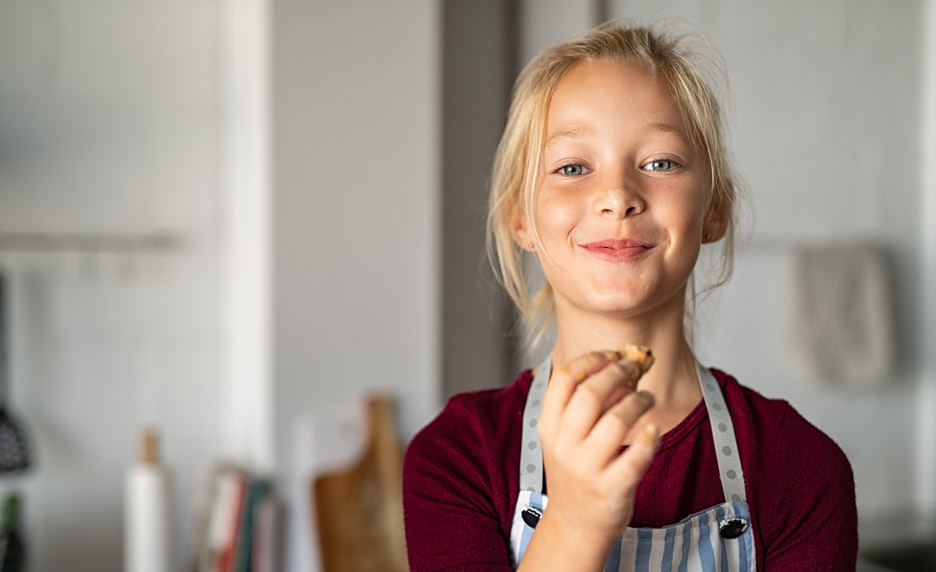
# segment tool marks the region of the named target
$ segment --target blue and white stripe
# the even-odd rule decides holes
[[[719,533],[719,523],[726,519],[738,517],[750,520],[747,506],[743,501],[723,504],[690,516],[679,523],[660,528],[628,528],[619,541],[619,555],[616,571],[639,572],[661,571],[670,572],[743,572],[750,569],[738,565],[753,554],[753,538],[751,534],[743,534],[736,539],[723,539]]]
[[[750,513],[745,502],[728,502],[690,516],[678,523],[660,528],[628,528],[612,548],[604,572],[748,572],[755,569],[753,538],[750,528],[736,539],[725,539],[719,534],[720,523],[730,518],[742,518],[750,523]],[[524,503],[518,503],[511,535],[511,549],[516,567],[521,561],[535,530],[523,521],[520,514],[528,505],[543,511],[548,504],[548,498],[539,493],[523,491]]]

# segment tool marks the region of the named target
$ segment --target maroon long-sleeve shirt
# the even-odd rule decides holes
[[[506,388],[462,394],[452,398],[438,417],[420,432],[409,445],[404,462],[404,510],[409,559],[412,572],[452,570],[467,571],[510,571],[509,534],[519,486],[519,465],[523,407],[533,378],[528,370]],[[787,402],[763,397],[726,374],[713,370],[724,394],[735,428],[750,509],[759,571],[854,571],[858,546],[854,480],[848,459],[832,440],[798,414]],[[724,501],[710,425],[703,402],[662,438],[660,449],[637,490],[633,527],[662,527]]]

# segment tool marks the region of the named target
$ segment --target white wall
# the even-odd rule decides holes
[[[222,286],[223,314],[222,322],[224,354],[222,375],[227,390],[219,397],[222,416],[222,454],[266,475],[275,471],[273,423],[272,322],[272,175],[271,171],[272,143],[270,0],[223,0],[221,18],[220,51],[221,77],[219,93],[222,110],[221,164],[222,196],[220,223],[224,277]]]
[[[507,299],[494,276],[485,251],[485,219],[492,160],[505,123],[509,94],[515,74],[515,15],[509,5],[501,0],[451,0],[442,3],[441,90],[442,121],[441,160],[442,246],[442,310],[441,371],[442,397],[507,383],[515,374],[512,358],[518,344],[516,337],[502,334],[510,328],[512,317]]]
[[[400,402],[403,436],[411,436],[438,408],[440,238],[439,179],[439,7],[431,0],[332,2],[278,1],[273,4],[274,203],[274,354],[276,459],[281,485],[290,503],[288,561],[290,570],[306,569],[308,490],[311,478],[297,466],[303,440],[296,440],[296,425],[309,417],[327,418],[373,389],[389,390]]]
[[[591,0],[518,0],[520,5],[520,18],[519,28],[520,42],[519,51],[521,66],[533,58],[544,47],[584,31],[597,24],[596,19],[595,3]]]
[[[177,249],[141,254],[0,254],[14,281],[14,406],[31,428],[39,456],[38,468],[21,480],[4,479],[3,488],[24,487],[33,570],[118,570],[121,566],[121,492],[124,467],[135,457],[136,433],[144,422],[163,427],[166,461],[177,477],[175,530],[181,566],[196,482],[212,462],[224,456],[274,474],[287,509],[286,570],[312,569],[307,489],[314,475],[303,472],[333,451],[304,451],[303,426],[352,410],[369,389],[388,390],[399,400],[402,438],[409,438],[438,408],[440,238],[439,205],[439,7],[433,1],[335,3],[246,0],[202,2],[24,2],[0,1],[0,156],[0,231],[134,233],[166,230],[181,241]]]
[[[178,248],[138,255],[0,252],[0,262],[13,279],[13,399],[16,413],[28,425],[38,458],[35,468],[23,478],[0,477],[0,487],[23,489],[31,570],[120,570],[123,470],[137,455],[137,433],[146,422],[162,429],[164,458],[176,477],[174,532],[180,548],[188,529],[192,492],[219,443],[220,345],[218,235],[218,3],[181,0],[162,2],[24,2],[5,0],[0,7],[0,232],[146,233],[164,229],[179,240]]]
[[[927,0],[924,10],[923,122],[921,162],[923,166],[923,198],[921,211],[923,238],[921,249],[921,263],[923,275],[920,339],[920,353],[922,370],[921,391],[917,412],[919,423],[917,482],[917,494],[926,520],[936,521],[936,489],[933,485],[936,480],[936,418],[931,414],[936,408],[936,352],[931,351],[936,345],[936,296],[931,295],[936,289],[936,162],[931,159],[936,156],[936,1]]]

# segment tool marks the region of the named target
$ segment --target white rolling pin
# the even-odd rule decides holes
[[[152,430],[147,430],[142,434],[140,459],[127,470],[125,486],[124,559],[124,572],[172,572],[172,554],[170,534],[170,513],[169,476],[159,459],[157,434]]]

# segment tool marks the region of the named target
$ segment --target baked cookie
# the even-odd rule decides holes
[[[631,344],[628,344],[617,350],[618,358],[634,362],[639,366],[642,376],[651,367],[654,362],[654,358],[651,351],[648,347]]]

